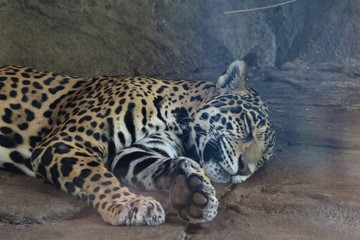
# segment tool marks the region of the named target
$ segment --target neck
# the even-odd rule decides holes
[[[175,81],[169,82],[169,88],[161,94],[160,98],[163,98],[161,109],[162,115],[166,117],[168,121],[169,125],[175,124],[182,129],[187,128],[189,122],[200,106],[214,95],[216,91],[216,86],[210,82],[204,81],[193,81],[181,80],[179,81]]]
[[[162,107],[162,115],[166,117],[167,121],[169,121],[167,125],[170,129],[172,131],[180,137],[183,143],[187,156],[195,160],[200,160],[194,145],[194,141],[190,139],[192,129],[190,126],[194,119],[199,107],[203,106],[217,93],[216,86],[210,82],[198,81],[199,82],[187,81],[177,81],[170,89],[174,88],[178,91],[168,92],[162,95],[164,99]]]

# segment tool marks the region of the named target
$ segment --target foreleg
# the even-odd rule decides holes
[[[105,221],[113,225],[157,225],[163,223],[165,218],[165,212],[159,203],[155,200],[149,197],[140,196],[130,192],[128,188],[121,184],[118,179],[105,166],[97,157],[85,150],[85,148],[76,147],[63,142],[66,141],[52,141],[48,144],[37,148],[33,151],[32,158],[33,166],[37,173],[50,181],[56,186],[69,193],[82,199],[99,212],[99,213]]]

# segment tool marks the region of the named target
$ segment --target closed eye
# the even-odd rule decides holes
[[[233,140],[233,141],[239,144],[244,144],[249,142],[253,140],[253,136],[250,134],[248,134],[245,138],[237,137],[234,136],[230,138]],[[226,139],[230,140],[229,138]]]
[[[241,139],[242,143],[247,143],[253,140],[253,135],[249,133],[246,137]]]

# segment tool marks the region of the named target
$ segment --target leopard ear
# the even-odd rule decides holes
[[[226,90],[233,91],[245,91],[247,90],[245,86],[246,80],[246,69],[247,71],[246,63],[242,60],[237,60],[233,62],[232,62],[224,73],[224,74],[219,77],[216,83],[217,87],[222,88]]]

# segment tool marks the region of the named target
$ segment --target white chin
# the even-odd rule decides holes
[[[232,176],[231,179],[231,183],[235,183],[234,184],[243,182],[252,175],[245,176],[235,175],[237,176]]]

